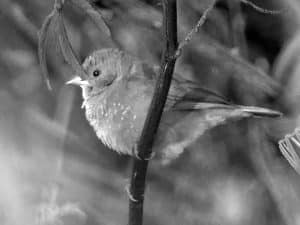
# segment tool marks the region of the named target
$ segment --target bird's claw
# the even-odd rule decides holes
[[[155,156],[156,155],[155,152],[151,152],[151,155],[147,158],[143,159],[147,161],[148,161],[153,159]]]
[[[135,157],[139,160],[149,161],[150,160],[154,158],[155,156],[155,152],[152,152],[150,156],[151,157],[145,158],[141,158],[139,155],[139,151],[138,153],[136,145],[133,149],[133,153],[134,157]]]
[[[132,202],[138,202],[138,200],[134,198],[130,192],[130,184],[127,184],[125,187],[126,192],[129,198]]]
[[[137,145],[135,145],[132,151],[132,155],[137,159],[140,160],[144,160],[140,157],[139,157],[137,149]]]

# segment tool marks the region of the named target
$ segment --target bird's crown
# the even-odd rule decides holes
[[[94,52],[89,56],[86,58],[82,66],[86,70],[91,67],[93,67],[97,65],[98,64],[110,64],[119,60],[121,60],[125,53],[117,49],[109,48],[108,49],[104,49],[98,50]]]

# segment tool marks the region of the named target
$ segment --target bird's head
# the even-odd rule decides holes
[[[66,83],[80,86],[82,88],[84,101],[91,97],[101,94],[110,87],[114,84],[121,80],[127,74],[130,67],[132,61],[130,56],[125,55],[125,53],[117,49],[104,49],[96,51],[86,58],[82,66],[85,72],[86,76],[84,79],[78,76],[71,80]]]

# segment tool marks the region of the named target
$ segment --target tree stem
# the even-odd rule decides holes
[[[160,73],[156,85],[154,94],[139,142],[136,147],[135,151],[140,159],[134,159],[130,187],[129,214],[129,225],[142,225],[143,221],[143,212],[144,196],[146,184],[146,177],[149,159],[152,154],[152,147],[154,140],[160,121],[161,117],[168,93],[171,82],[176,60],[174,56],[178,46],[177,39],[177,7],[176,0],[162,0],[163,10],[163,16],[164,48],[163,55],[161,60]]]

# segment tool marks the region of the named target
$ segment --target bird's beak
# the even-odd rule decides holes
[[[68,85],[71,84],[73,85],[84,86],[89,86],[89,82],[86,80],[82,80],[81,77],[77,76],[76,77],[65,83]]]

